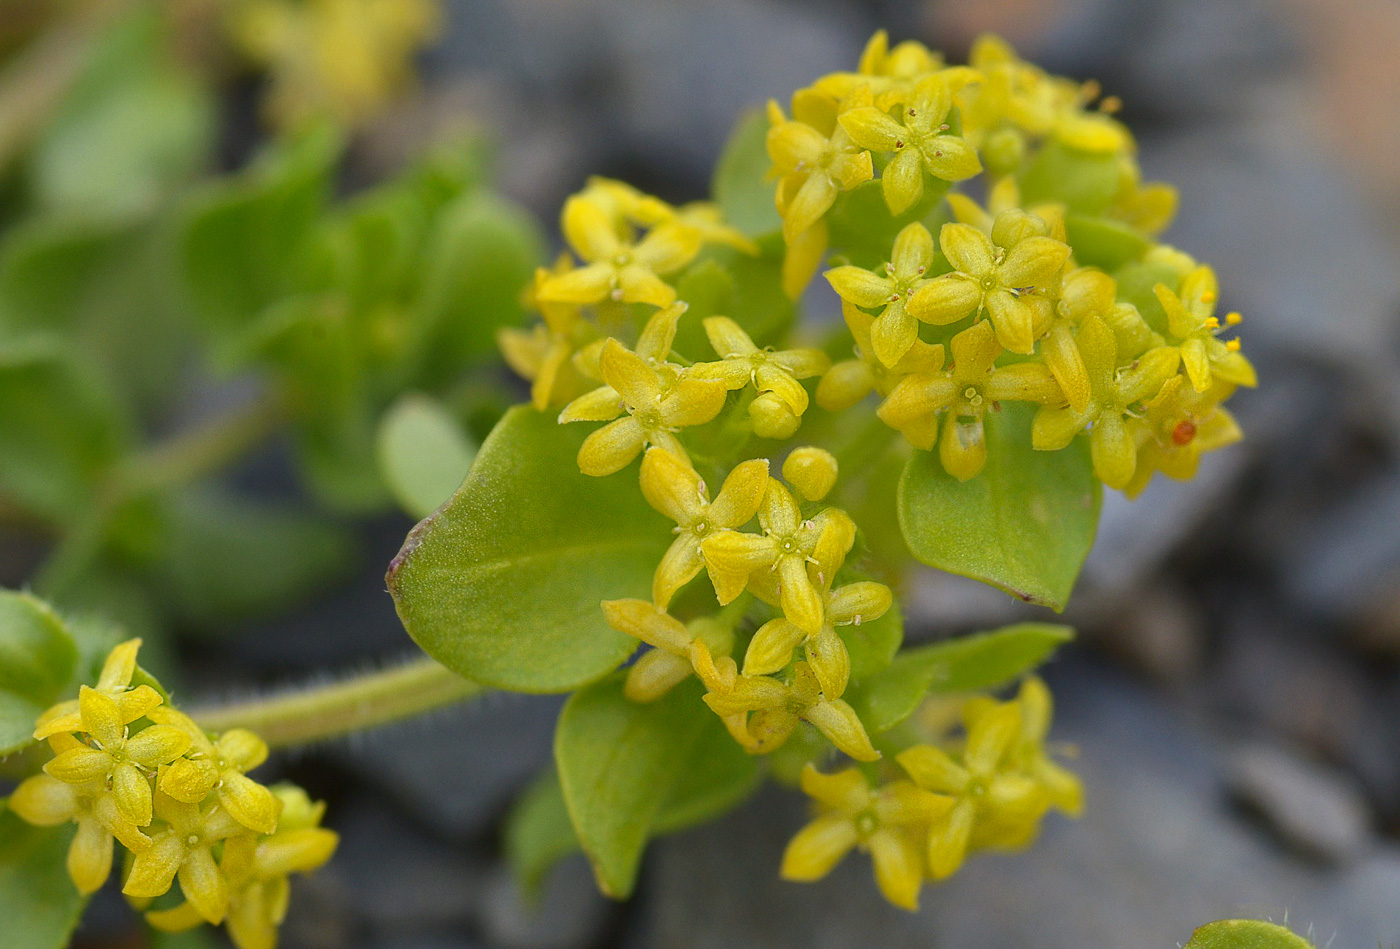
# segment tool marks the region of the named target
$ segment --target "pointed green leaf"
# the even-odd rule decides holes
[[[985,418],[988,461],[981,474],[963,483],[944,471],[935,453],[916,451],[906,466],[898,491],[901,530],[911,553],[925,564],[994,585],[1016,597],[1062,611],[1094,539],[1101,502],[1101,486],[1093,474],[1086,442],[1082,438],[1060,452],[1036,452],[1031,445],[1032,406],[1011,404]]]
[[[1037,623],[1020,623],[990,632],[966,636],[903,650],[884,670],[853,683],[846,697],[873,733],[882,733],[907,718],[929,693],[952,693],[988,690],[1003,685],[1039,666],[1062,644],[1072,639],[1073,631],[1067,626]]]
[[[463,676],[489,686],[527,692],[565,692],[605,675],[633,653],[637,641],[608,627],[599,604],[605,599],[649,596],[652,574],[671,538],[670,523],[647,507],[636,487],[634,468],[606,478],[591,478],[578,472],[576,453],[594,424],[558,425],[553,417],[519,406],[509,411],[485,441],[466,479],[449,501],[415,528],[389,570],[387,581],[406,630],[427,653]]]

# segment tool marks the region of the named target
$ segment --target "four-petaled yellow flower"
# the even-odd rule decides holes
[[[802,121],[788,120],[776,102],[770,101],[768,108],[770,127],[767,137],[767,150],[780,181],[777,192],[779,209],[783,216],[783,234],[790,245],[823,217],[835,201],[838,194],[872,178],[873,168],[870,153],[855,144],[844,128],[838,127],[827,135]]]
[[[1048,315],[1044,295],[1036,293],[1054,280],[1070,254],[1070,248],[1061,241],[1012,228],[1024,219],[1003,211],[989,237],[973,226],[957,223],[944,224],[938,242],[953,271],[933,279],[910,298],[908,308],[918,319],[938,325],[950,324],[985,309],[1005,350],[1029,355]]]
[[[122,815],[112,794],[100,782],[76,787],[45,774],[28,778],[18,786],[9,799],[7,807],[23,820],[36,826],[49,827],[72,822],[78,827],[67,854],[66,865],[69,876],[80,893],[87,895],[99,890],[109,877],[113,861],[114,838],[134,853],[151,845],[151,840],[130,820]],[[61,745],[77,745],[77,740],[63,734],[50,740]]]
[[[913,446],[931,451],[938,432],[938,413],[945,413],[941,437],[937,437],[940,461],[948,473],[964,481],[976,476],[984,467],[987,453],[983,420],[986,412],[1002,401],[1026,401],[1044,404],[1058,403],[1063,397],[1050,371],[1042,363],[1030,362],[994,366],[1000,349],[991,326],[983,321],[959,333],[950,341],[953,363],[941,372],[914,374],[903,378],[877,410],[880,419],[903,433]]]
[[[675,434],[679,429],[709,422],[723,408],[728,390],[722,381],[695,377],[686,371],[627,349],[612,338],[602,348],[598,367],[606,385],[573,401],[560,413],[559,422],[588,421],[610,422],[587,437],[578,454],[579,468],[587,475],[604,476],[625,468],[648,444],[663,447],[681,459],[689,458]],[[665,338],[664,348],[669,352],[670,338]],[[645,350],[645,336],[638,350]],[[669,332],[675,334],[673,320]]]
[[[748,586],[751,575],[767,569],[775,574],[779,585],[781,606],[787,619],[809,634],[819,633],[823,618],[822,597],[808,574],[807,564],[825,528],[849,524],[849,518],[837,509],[828,508],[809,520],[804,520],[799,506],[785,487],[770,477],[758,514],[762,535],[729,530],[712,531],[702,542],[702,552],[719,601],[723,606],[734,599]]]
[[[645,303],[666,307],[676,300],[676,290],[661,277],[679,270],[700,252],[701,239],[694,229],[672,222],[657,225],[637,242],[631,225],[584,196],[575,195],[566,202],[562,216],[563,234],[572,248],[586,262],[582,267],[549,278],[538,288],[537,297],[544,302],[587,304],[608,301],[624,303]]]
[[[150,846],[136,854],[123,888],[123,894],[135,898],[152,898],[167,893],[177,876],[184,896],[204,920],[216,925],[223,920],[228,904],[228,884],[213,855],[213,847],[230,838],[252,833],[214,800],[202,806],[178,801],[157,790],[155,797],[155,814],[165,824],[163,829],[153,833]]]
[[[145,826],[152,820],[152,798],[148,775],[182,755],[190,746],[192,739],[180,729],[164,725],[152,725],[130,735],[128,726],[136,717],[103,691],[83,686],[80,691],[81,730],[88,738],[59,753],[43,767],[46,772],[58,780],[77,786],[96,784],[109,788],[121,816],[136,826]],[[157,714],[154,708],[146,714]]]
[[[641,466],[640,481],[641,490],[651,506],[675,522],[677,535],[656,570],[653,581],[653,601],[664,611],[674,593],[696,576],[704,566],[700,545],[712,531],[740,528],[755,516],[763,499],[768,480],[768,463],[765,458],[742,462],[731,471],[712,503],[704,481],[686,461],[663,448],[654,447],[647,450]]]
[[[851,265],[841,266],[828,271],[825,276],[842,300],[857,307],[880,310],[868,328],[869,338],[876,358],[884,367],[895,367],[914,345],[918,337],[918,321],[908,307],[909,297],[931,280],[924,275],[933,263],[935,252],[932,235],[922,223],[914,222],[901,230],[895,239],[891,261],[883,266],[884,275]]]
[[[1129,484],[1137,465],[1137,447],[1132,428],[1142,413],[1142,403],[1156,396],[1177,370],[1181,357],[1175,348],[1164,346],[1150,350],[1127,367],[1118,368],[1116,341],[1112,331],[1099,317],[1089,316],[1080,325],[1077,342],[1087,370],[1091,392],[1088,406],[1080,412],[1069,406],[1045,406],[1037,413],[1032,430],[1032,443],[1037,450],[1058,450],[1067,446],[1079,432],[1091,425],[1090,444],[1094,472],[1106,485],[1121,490]]]
[[[659,698],[692,673],[692,644],[698,640],[703,642],[712,655],[727,656],[732,649],[734,636],[731,628],[716,617],[702,617],[685,625],[657,606],[639,598],[603,601],[602,606],[607,621],[614,629],[632,636],[652,647],[631,666],[624,687],[624,694],[634,702],[650,702]]]
[[[924,878],[924,841],[929,825],[943,817],[954,806],[954,798],[925,790],[904,779],[872,789],[864,774],[855,768],[824,775],[808,763],[801,774],[801,789],[818,803],[820,813],[793,838],[784,852],[781,874],[786,880],[813,881],[825,877],[851,850],[858,847],[870,853],[878,886],[885,897],[894,905],[916,911],[919,890]]]
[[[977,151],[961,137],[949,133],[948,115],[952,105],[952,96],[946,77],[935,73],[918,81],[899,107],[899,122],[877,105],[864,105],[849,109],[839,116],[840,125],[857,145],[876,152],[893,154],[881,173],[881,183],[887,206],[892,214],[899,215],[918,203],[924,192],[924,174],[946,181],[960,181],[971,177],[983,170]]]
[[[1258,383],[1254,367],[1238,349],[1238,341],[1222,342],[1216,335],[1224,328],[1213,314],[1218,294],[1217,280],[1212,268],[1202,265],[1189,272],[1183,279],[1178,293],[1159,283],[1154,288],[1154,292],[1167,314],[1169,331],[1181,354],[1181,359],[1193,387],[1199,392],[1205,391],[1212,383],[1213,375],[1230,383],[1251,387]],[[1234,325],[1240,322],[1236,313],[1225,324]]]
[[[143,684],[135,687],[130,685],[137,668],[136,658],[142,639],[136,638],[124,642],[113,648],[105,660],[97,682],[92,688],[108,697],[117,703],[123,724],[135,721],[163,702],[160,695],[151,686]],[[81,704],[78,698],[57,703],[41,715],[33,735],[36,740],[43,740],[55,735],[76,733],[83,730]]]
[[[230,729],[212,741],[194,721],[178,710],[163,706],[150,713],[153,720],[179,729],[191,737],[191,745],[186,754],[160,771],[158,789],[181,803],[199,804],[213,791],[226,811],[245,827],[262,834],[271,834],[277,827],[277,802],[269,789],[247,777],[245,773],[261,765],[268,757],[268,746],[260,737],[245,729]]]
[[[747,676],[740,674],[732,658],[725,656],[714,658],[703,640],[693,640],[691,652],[695,670],[707,689],[704,701],[721,719],[732,736],[751,754],[766,754],[782,746],[803,719],[812,724],[843,753],[858,761],[872,761],[879,758],[855,710],[842,699],[824,696],[816,675],[807,662],[797,662],[788,683],[766,676]]]
[[[1147,411],[1142,425],[1138,426],[1139,442],[1137,465],[1132,479],[1123,490],[1131,499],[1140,494],[1155,472],[1159,471],[1174,479],[1185,480],[1194,477],[1202,454],[1236,443],[1244,437],[1232,414],[1218,403],[1235,388],[1232,384],[1216,379],[1204,393],[1197,393],[1184,376],[1177,375],[1169,379],[1157,396],[1145,403]]]
[[[786,438],[795,433],[809,404],[809,396],[799,380],[820,375],[828,369],[831,361],[823,352],[813,349],[797,349],[778,351],[758,348],[747,333],[732,319],[722,316],[705,318],[703,325],[712,347],[722,357],[720,361],[697,364],[689,371],[694,378],[720,381],[728,390],[736,390],[752,384],[759,395],[748,406],[754,432],[761,437]]]

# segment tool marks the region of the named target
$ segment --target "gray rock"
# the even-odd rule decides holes
[[[1232,793],[1266,820],[1271,829],[1286,843],[1315,858],[1335,864],[1352,864],[1363,854],[1369,843],[1371,818],[1366,801],[1354,782],[1341,773],[1271,745],[1258,744],[1239,748],[1229,758],[1227,779]]]
[[[552,732],[561,702],[558,698],[492,693],[459,706],[363,735],[329,753],[402,802],[406,809],[443,834],[459,838],[484,834],[516,792],[552,759]]]
[[[1329,619],[1348,619],[1380,602],[1394,590],[1400,558],[1400,474],[1394,474],[1350,495],[1315,531],[1308,546],[1295,550],[1283,584],[1295,600]]]
[[[1400,908],[1392,885],[1400,855],[1392,846],[1345,874],[1295,860],[1237,817],[1221,794],[1215,754],[1208,740],[1137,686],[1099,669],[1059,664],[1055,677],[1061,712],[1053,736],[1076,743],[1081,755],[1074,765],[1086,782],[1089,806],[1082,821],[1050,818],[1040,841],[1023,855],[975,857],[953,880],[924,890],[921,912],[910,915],[881,902],[864,856],[852,855],[825,880],[811,885],[784,883],[775,877],[786,840],[803,823],[805,809],[796,795],[769,790],[723,821],[658,843],[649,868],[646,930],[638,945],[677,947],[841,947],[877,943],[883,947],[1081,949],[1085,946],[1174,946],[1186,940],[1194,927],[1211,919],[1244,915],[1291,919],[1324,935],[1337,934],[1332,949],[1370,949],[1400,933]]]
[[[1179,584],[1163,579],[1120,599],[1124,602],[1121,610],[1097,641],[1106,649],[1134,669],[1163,684],[1182,685],[1202,666],[1204,651],[1204,618],[1199,607]]]
[[[510,949],[577,949],[597,943],[599,934],[613,914],[613,907],[599,894],[591,872],[582,855],[573,855],[552,869],[536,902],[523,894],[505,865],[499,864],[488,881],[480,919],[481,928],[492,943]]]

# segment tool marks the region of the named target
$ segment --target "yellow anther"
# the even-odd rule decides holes
[[[1206,318],[1204,325],[1208,329],[1215,330],[1220,328],[1220,321],[1214,316]]]
[[[1214,291],[1206,291],[1201,294],[1200,298],[1201,302],[1208,305],[1216,303],[1217,296]]]
[[[1121,110],[1123,104],[1121,99],[1117,96],[1108,96],[1103,99],[1099,107],[1102,112],[1106,114],[1115,114]]]
[[[1232,352],[1238,352],[1241,348],[1241,341],[1237,338],[1227,341],[1226,346],[1227,349]]]
[[[1240,324],[1243,320],[1242,314],[1237,311],[1233,311],[1227,314],[1226,319],[1227,324],[1234,326]]]

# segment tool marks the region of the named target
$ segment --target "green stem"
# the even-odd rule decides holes
[[[311,743],[377,727],[466,700],[487,691],[485,687],[465,679],[426,656],[389,668],[301,691],[191,712],[192,717],[208,730],[217,732],[244,727],[258,734],[274,748]]]
[[[188,484],[215,473],[237,460],[269,436],[284,419],[284,405],[274,397],[263,397],[194,428],[151,446],[128,459],[115,475],[113,493],[122,500],[145,493]]]

